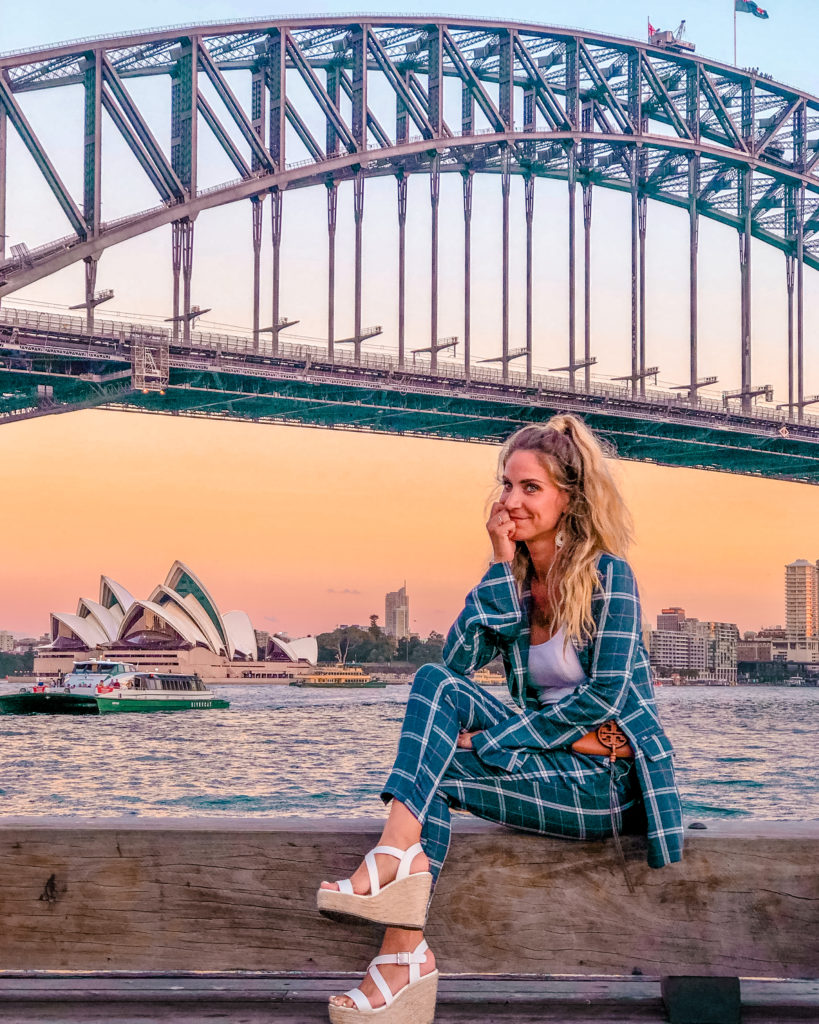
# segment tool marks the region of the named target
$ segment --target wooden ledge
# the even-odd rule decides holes
[[[19,1022],[109,1022],[114,1018],[122,1024],[145,1024],[162,1021],[178,1024],[201,1024],[203,1017],[235,1020],[239,1014],[245,1024],[268,1024],[272,1020],[290,1024],[326,1021],[327,997],[355,983],[348,974],[296,975],[242,974],[47,974],[30,973],[0,973],[0,1016]],[[440,982],[436,1024],[473,1024],[479,1005],[481,1022],[503,1021],[512,1024],[531,1024],[549,1021],[577,1024],[598,1024],[602,1021],[659,1022],[666,1020],[658,978],[569,977],[538,978],[530,976],[443,975]],[[758,1024],[815,1019],[819,1003],[819,982],[743,979],[741,984],[743,1017]]]
[[[380,929],[329,922],[315,913],[315,890],[321,878],[349,875],[379,834],[381,820],[132,819],[102,820],[0,818],[0,970],[239,970],[293,972],[359,971],[378,947]],[[637,891],[630,895],[612,842],[572,842],[524,834],[458,815],[449,858],[432,905],[426,934],[443,970],[457,973],[666,975],[687,974],[811,979],[819,975],[819,822],[718,821],[702,831],[688,831],[684,862],[658,871],[646,866],[644,839],[624,836],[625,855]]]

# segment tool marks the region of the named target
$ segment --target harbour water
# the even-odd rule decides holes
[[[381,690],[306,690],[280,686],[257,685],[213,688],[232,702],[229,710],[90,717],[48,716],[0,716],[0,796],[3,815],[271,817],[368,816],[383,813],[378,793],[393,756],[409,687],[393,685]],[[761,687],[660,689],[656,692],[663,722],[674,745],[680,786],[688,819],[697,820],[728,816],[773,819],[819,819],[819,775],[816,770],[816,724],[819,719],[819,689]],[[0,686],[1,693],[18,689],[12,684]]]

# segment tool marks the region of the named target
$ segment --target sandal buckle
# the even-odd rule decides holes
[[[404,966],[410,966],[411,962],[411,954],[408,952],[400,952],[395,954],[396,958],[396,964]]]

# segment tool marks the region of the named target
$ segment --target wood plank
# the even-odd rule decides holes
[[[351,983],[348,975],[305,977],[263,975],[164,975],[160,976],[4,974],[0,979],[0,1018],[7,1021],[60,1022],[117,1020],[121,1024],[146,1024],[150,1021],[189,1024],[223,1020],[253,1024],[264,1021],[299,1022],[325,1021],[327,996]],[[442,977],[436,1019],[441,1024],[474,1022],[480,1002],[480,1021],[528,1024],[538,1021],[595,1022],[664,1021],[657,979],[564,977],[559,979],[505,978],[460,975]],[[819,1013],[819,983],[746,979],[742,983],[743,1019],[757,1021],[816,1020]]]
[[[58,970],[146,970],[359,971],[376,951],[380,929],[327,922],[315,912],[314,891],[321,878],[348,875],[377,837],[380,821],[225,821],[221,820],[85,821],[0,820],[0,968]],[[427,938],[446,971],[546,974],[718,974],[810,979],[819,973],[819,823],[727,823],[689,834],[685,861],[657,872],[646,867],[644,840],[625,836],[624,847],[637,892],[629,894],[612,844],[553,840],[517,833],[471,819],[457,820],[451,853],[431,907]]]

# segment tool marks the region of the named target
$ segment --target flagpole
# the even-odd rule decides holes
[[[733,28],[734,50],[734,66],[737,67],[737,33],[736,4],[734,0],[733,7],[734,7],[733,14]]]

